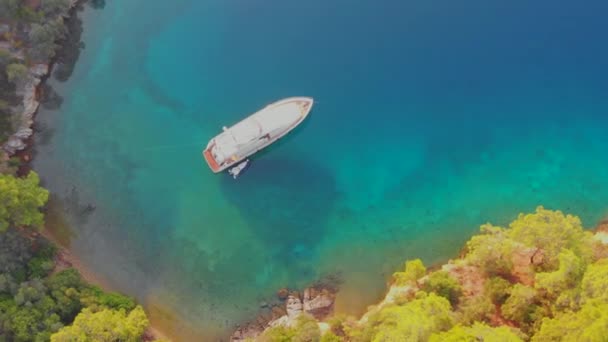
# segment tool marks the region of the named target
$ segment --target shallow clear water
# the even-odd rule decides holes
[[[50,83],[65,98],[60,110],[41,110],[35,166],[72,221],[71,248],[94,270],[105,276],[117,288],[137,296],[149,308],[154,320],[173,334],[192,340],[224,335],[237,323],[254,315],[261,301],[270,299],[278,288],[303,286],[326,274],[338,274],[344,281],[337,306],[340,311],[356,313],[380,297],[387,277],[407,258],[421,256],[428,264],[456,255],[463,242],[487,220],[503,225],[522,211],[532,211],[538,204],[578,214],[589,227],[608,212],[608,47],[606,43],[606,1],[512,1],[502,4],[473,0],[456,3],[441,1],[408,1],[182,0],[154,3],[135,0],[119,2],[109,1],[104,9],[85,13],[84,49],[70,81]],[[199,152],[218,131],[269,103],[293,95],[313,96],[317,102],[309,119],[290,136],[256,157],[250,170],[236,182],[227,175],[212,175]]]

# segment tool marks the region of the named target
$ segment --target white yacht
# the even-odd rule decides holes
[[[313,99],[308,97],[294,97],[284,99],[269,105],[239,122],[229,128],[224,127],[222,133],[211,139],[203,152],[204,158],[213,172],[218,173],[232,166],[236,166],[243,160],[276,141],[298,126],[309,114],[313,105]]]

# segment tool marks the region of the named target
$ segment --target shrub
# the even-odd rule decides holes
[[[86,302],[86,306],[96,305],[105,307],[113,309],[123,309],[127,311],[130,311],[136,307],[135,301],[131,298],[118,293],[110,292],[106,292],[95,286],[91,286],[88,290],[83,291],[84,295],[92,294],[92,301]]]
[[[590,300],[597,299],[608,303],[608,259],[602,259],[588,267],[583,277],[581,284],[581,298],[583,302],[592,301]]]
[[[491,327],[477,321],[473,326],[467,327],[460,325],[458,325],[446,332],[431,335],[429,342],[471,342],[484,341],[507,342],[516,342],[523,341],[520,337],[507,327]]]
[[[431,274],[423,285],[422,289],[427,292],[432,292],[449,300],[453,305],[457,303],[460,296],[461,296],[462,292],[460,284],[445,271],[438,271]]]
[[[26,266],[33,256],[32,250],[31,241],[16,229],[12,228],[4,232],[5,233],[0,232],[0,274],[10,275],[14,278],[21,278],[18,280],[22,281],[26,278],[17,275],[19,274],[26,274]],[[0,199],[2,196],[0,193]]]
[[[319,342],[321,337],[320,329],[316,320],[311,316],[307,314],[301,314],[297,319],[297,323],[295,329],[295,334],[292,340],[294,342]]]
[[[516,284],[512,289],[510,295],[502,307],[502,315],[506,318],[525,325],[533,322],[536,317],[534,315],[538,307],[537,305],[536,291],[531,287],[520,284]]]
[[[478,266],[489,276],[505,275],[509,275],[513,267],[512,258],[513,251],[516,247],[516,243],[508,237],[504,229],[487,224],[480,227],[480,229],[483,234],[474,236],[467,242],[467,253],[465,259],[468,263]]]
[[[331,332],[325,332],[327,333],[323,334],[320,340],[320,342],[340,342],[344,340],[342,339],[330,331]]]
[[[262,335],[258,336],[258,341],[263,342],[291,342],[295,335],[295,329],[286,327],[280,325],[265,330]]]
[[[39,211],[46,203],[48,199],[48,191],[39,186],[39,180],[38,175],[34,172],[30,172],[26,178],[16,178],[12,176],[0,174],[0,233],[6,231],[10,224],[17,227],[24,226],[29,226],[39,228],[43,227],[43,214]]]
[[[460,303],[458,309],[456,317],[458,323],[464,325],[468,325],[476,321],[488,321],[491,317],[496,311],[496,307],[488,297],[482,296],[476,296],[478,297],[468,298]]]
[[[576,312],[569,311],[561,314],[554,318],[544,318],[538,332],[532,338],[532,342],[553,341],[563,341],[567,342],[588,341],[605,341],[608,334],[608,303],[595,300],[585,304],[580,311]]]
[[[54,17],[67,14],[70,8],[70,0],[43,0],[41,8],[45,16],[50,17]]]
[[[511,283],[504,279],[499,277],[493,277],[484,282],[484,295],[489,298],[492,302],[497,304],[502,305],[509,296],[511,289]]]
[[[7,77],[9,81],[10,82],[16,84],[20,83],[25,80],[28,74],[28,70],[26,66],[22,64],[18,63],[10,63],[6,68]]]
[[[536,274],[535,287],[545,289],[551,296],[557,296],[565,290],[574,288],[579,284],[584,273],[586,266],[581,259],[570,250],[563,249],[558,256],[559,262],[559,267],[557,271]]]
[[[55,19],[48,22],[43,25],[37,24],[33,24],[29,33],[29,38],[32,45],[31,53],[33,58],[45,61],[54,56],[55,52],[58,47],[56,42],[64,37],[66,32],[62,16]]]
[[[120,341],[131,342],[139,341],[149,323],[143,310],[140,306],[138,306],[127,314],[126,310],[117,310],[105,309],[94,313],[89,309],[85,309],[77,316],[72,325],[63,328],[51,336],[51,342],[86,341]]]
[[[337,316],[330,317],[326,322],[330,325],[330,329],[332,333],[338,336],[344,336],[346,335],[345,328],[345,321],[346,323],[349,319],[353,319],[343,315],[335,315]]]
[[[58,313],[64,322],[71,322],[82,308],[81,297],[80,291],[86,286],[79,274],[75,269],[66,269],[51,276],[45,280],[46,286],[48,287],[50,296],[58,303]]]
[[[424,276],[426,272],[426,269],[423,263],[419,258],[418,259],[406,261],[405,266],[405,272],[396,272],[393,274],[393,278],[396,285],[401,286],[414,283],[420,278]]]
[[[450,303],[444,298],[431,293],[423,298],[414,300],[402,306],[387,306],[371,316],[365,325],[354,331],[349,331],[349,337],[355,341],[426,341],[432,333],[449,329],[453,325],[450,308]]]
[[[55,265],[53,261],[45,258],[39,257],[33,257],[28,263],[28,274],[29,278],[43,278],[47,276],[53,269]]]

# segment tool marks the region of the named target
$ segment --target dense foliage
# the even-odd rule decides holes
[[[58,48],[57,43],[65,38],[66,32],[66,26],[64,21],[71,7],[71,0],[0,0],[0,40],[3,44],[0,50],[0,144],[4,143],[9,136],[14,133],[21,119],[16,114],[24,109],[20,106],[22,99],[22,90],[30,78],[28,67],[36,63],[47,63],[55,54]],[[5,165],[0,165],[0,172],[5,172],[9,168]]]
[[[105,292],[84,282],[76,270],[68,269],[49,275],[53,269],[56,250],[53,245],[38,235],[24,234],[24,231],[12,228],[0,235],[0,341],[47,341],[63,327],[70,325],[76,317],[83,315],[82,324],[86,327],[88,315],[94,315],[92,319],[98,320],[96,328],[113,332],[121,336],[140,337],[147,323],[145,316],[130,298],[118,294]],[[61,336],[79,331],[78,328],[63,328]],[[102,339],[92,338],[96,341],[126,341],[135,339]]]
[[[21,178],[0,174],[0,341],[14,341],[18,342],[39,341],[139,341],[148,323],[144,312],[132,299],[115,293],[104,292],[98,287],[87,284],[75,269],[56,270],[54,262],[57,250],[54,245],[37,233],[36,229],[42,227],[43,219],[42,207],[48,199],[48,192],[39,186],[38,176],[31,172],[27,177]]]
[[[506,228],[486,224],[481,227],[481,234],[471,238],[462,257],[439,270],[428,272],[420,260],[406,261],[405,269],[392,274],[396,292],[378,306],[371,307],[362,319],[337,317],[327,321],[332,327],[320,337],[322,341],[583,341],[608,341],[608,253],[604,245],[583,228],[579,218],[539,207],[534,214],[521,215]],[[298,334],[297,328],[275,328],[273,332],[286,341]]]
[[[96,312],[88,308],[84,309],[76,318],[73,324],[60,330],[51,336],[51,342],[92,341],[119,341],[132,342],[139,341],[148,324],[148,321],[142,308],[139,305],[128,313],[123,309],[116,310],[106,309],[102,309]]]
[[[426,271],[425,267],[420,259],[416,259],[414,260],[406,261],[405,266],[405,270],[402,272],[396,272],[393,274],[393,278],[396,285],[404,285],[416,283],[419,279],[425,275]]]
[[[312,317],[306,314],[302,314],[297,319],[295,326],[291,327],[287,327],[280,325],[266,330],[258,339],[260,342],[318,342],[321,338],[320,330],[316,320]]]
[[[39,179],[36,173],[32,172],[25,178],[17,178],[10,175],[4,175],[0,174],[0,232],[4,231],[10,226],[20,227],[25,226],[41,228],[43,224],[43,215],[39,210],[45,204],[48,199],[48,191],[39,186]]]
[[[426,341],[433,332],[447,330],[452,326],[453,322],[450,310],[451,308],[450,303],[444,298],[436,295],[432,293],[427,295],[423,291],[417,300],[415,299],[403,305],[389,305],[381,309],[377,312],[371,315],[367,323],[361,326],[348,329],[348,333],[352,341]]]

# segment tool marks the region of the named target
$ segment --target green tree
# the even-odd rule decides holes
[[[535,313],[538,308],[537,303],[536,290],[530,287],[520,284],[516,284],[512,289],[509,298],[507,299],[502,307],[502,313],[505,318],[512,320],[521,324],[529,324],[533,322],[535,318]]]
[[[343,339],[333,333],[334,332],[329,331],[322,335],[320,342],[342,342],[343,340]]]
[[[585,302],[598,299],[608,303],[608,259],[602,259],[591,265],[587,269],[581,283],[582,297],[582,301]]]
[[[27,274],[27,264],[34,256],[32,249],[32,242],[17,230],[12,228],[0,234],[0,274],[9,274],[14,277],[20,282],[24,281]]]
[[[19,287],[17,292],[11,301],[7,301],[4,307],[0,308],[0,313],[4,312],[7,316],[3,322],[5,333],[9,340],[22,341],[48,341],[51,334],[59,330],[62,326],[60,318],[56,313],[57,305],[50,297],[46,295],[46,289],[43,283],[37,279],[22,283]]]
[[[426,269],[423,263],[420,259],[406,261],[405,266],[405,272],[396,272],[393,274],[393,278],[396,285],[401,286],[409,284],[415,284],[415,282],[426,274]]]
[[[54,17],[67,14],[69,10],[71,5],[70,0],[42,0],[41,8],[44,14],[48,17]]]
[[[44,281],[47,287],[48,287],[50,296],[58,303],[58,312],[63,322],[72,322],[83,307],[81,300],[81,292],[87,286],[82,279],[79,273],[74,269],[67,269],[52,275]]]
[[[509,296],[511,289],[511,283],[504,279],[499,277],[492,277],[484,282],[484,295],[489,298],[492,302],[497,304],[502,305]]]
[[[558,256],[563,249],[568,249],[585,261],[589,260],[592,254],[591,247],[591,234],[583,230],[581,221],[577,216],[565,215],[560,211],[554,211],[545,209],[540,205],[533,214],[520,214],[518,218],[510,224],[510,228],[508,232],[509,236],[516,241],[520,242],[529,247],[534,247],[542,250],[544,257],[543,270],[548,271],[558,269]]]
[[[464,325],[468,325],[476,321],[488,321],[496,311],[496,307],[488,297],[484,296],[475,296],[477,297],[467,298],[458,304],[458,309],[455,316],[458,323]]]
[[[21,8],[22,4],[22,0],[0,0],[0,17],[8,18],[12,18],[14,19],[18,14],[20,8]]]
[[[26,78],[28,74],[28,70],[26,66],[22,64],[18,63],[11,63],[13,64],[9,64],[6,68],[7,77],[9,81],[10,82],[16,84],[23,82]]]
[[[449,329],[453,325],[450,303],[444,298],[431,293],[422,298],[416,299],[403,305],[399,306],[392,305],[384,307],[378,312],[372,315],[364,326],[353,330],[347,331],[352,341],[358,341],[423,341],[427,341],[431,334]]]
[[[585,270],[585,265],[581,259],[570,250],[563,249],[558,256],[559,262],[559,269],[553,272],[541,273],[536,274],[535,287],[545,289],[551,296],[557,296],[564,291],[576,287],[580,282]]]
[[[521,338],[507,327],[491,327],[477,321],[473,326],[467,327],[460,325],[455,326],[448,331],[431,335],[429,342],[476,342],[480,341],[495,342],[516,342],[523,341]]]
[[[422,285],[422,289],[427,292],[432,292],[437,294],[449,300],[453,305],[457,303],[462,293],[462,291],[460,283],[452,277],[445,271],[438,271],[430,274],[426,282]]]
[[[39,211],[46,203],[48,199],[48,191],[40,187],[38,175],[31,171],[26,178],[16,178],[10,175],[0,175],[0,232],[4,232],[11,225],[18,226],[29,226],[39,228],[43,227],[43,214]]]
[[[271,328],[264,331],[262,335],[258,337],[257,341],[264,342],[273,342],[277,341],[282,342],[319,342],[321,339],[321,333],[317,321],[311,316],[307,314],[300,314],[296,320],[296,324],[292,327],[287,327],[280,325]]]
[[[608,334],[608,303],[595,300],[585,304],[580,311],[576,312],[569,311],[561,314],[554,318],[543,318],[541,326],[539,330],[532,338],[533,342],[555,341],[572,342],[603,342],[607,340]]]
[[[294,328],[282,326],[283,325],[279,325],[274,327],[266,329],[258,338],[257,340],[261,342],[291,342],[295,336],[296,332]]]
[[[96,286],[91,286],[89,285],[80,291],[80,301],[85,307],[89,307],[95,309],[99,308],[122,309],[126,311],[130,311],[136,307],[135,301],[131,298],[118,293],[110,292],[106,292]]]
[[[117,341],[132,342],[139,341],[145,330],[148,325],[148,321],[142,308],[139,305],[128,314],[123,310],[118,310],[104,309],[97,312],[93,312],[89,309],[85,309],[77,316],[72,325],[63,328],[51,336],[51,342],[70,342],[74,341],[109,342]]]
[[[292,341],[295,342],[319,342],[321,338],[321,333],[317,321],[311,316],[307,314],[302,314],[298,317],[295,329],[296,333]]]
[[[32,45],[31,54],[34,59],[45,61],[54,56],[58,46],[56,42],[64,37],[67,32],[62,17],[57,17],[57,18],[49,21],[43,25],[37,24],[32,24],[29,34],[29,38]]]
[[[474,236],[467,242],[467,252],[465,259],[468,263],[480,267],[488,276],[505,275],[509,275],[513,267],[512,254],[516,247],[516,243],[509,237],[504,229],[487,224],[480,226],[482,234]]]

